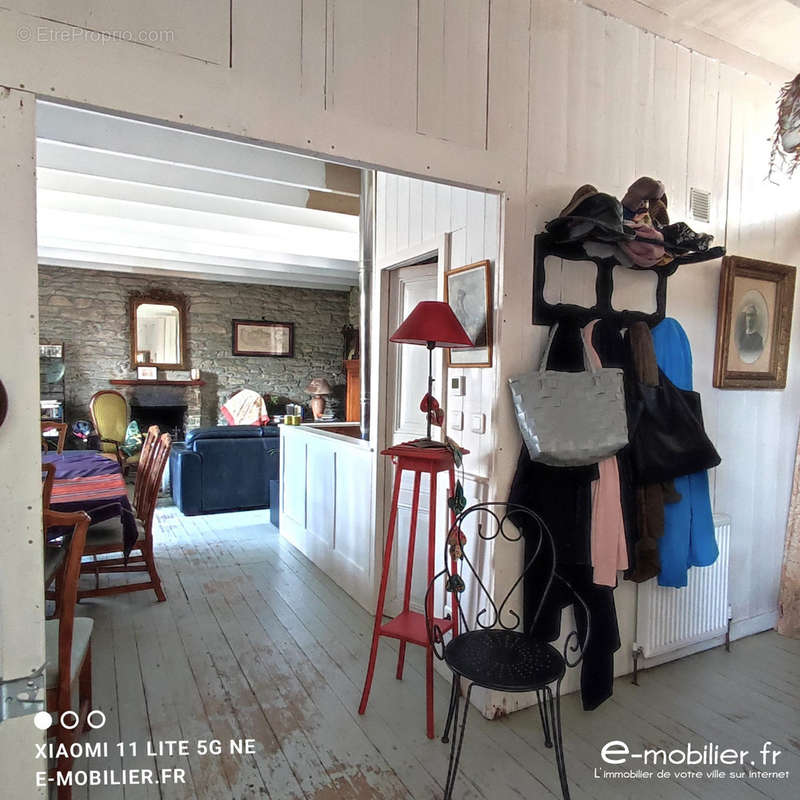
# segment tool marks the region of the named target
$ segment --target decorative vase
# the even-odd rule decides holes
[[[310,406],[315,420],[321,419],[325,411],[326,405],[326,400],[324,396],[320,395],[315,395],[310,401]]]

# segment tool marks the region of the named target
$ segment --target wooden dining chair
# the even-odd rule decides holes
[[[160,436],[152,446],[142,479],[139,504],[135,512],[138,532],[138,538],[127,560],[121,555],[111,558],[99,558],[123,552],[123,534],[120,519],[111,520],[90,526],[84,555],[93,557],[92,561],[84,562],[81,567],[82,573],[94,575],[133,572],[148,572],[149,580],[137,583],[107,586],[78,591],[78,598],[125,593],[153,589],[160,603],[166,600],[154,559],[152,531],[159,491],[164,470],[169,457],[172,444],[171,436],[165,433]]]
[[[160,435],[160,430],[157,425],[153,425],[148,428],[141,450],[136,472],[132,505],[138,516],[138,508],[141,501],[142,488],[149,465],[149,461],[154,446]]]
[[[42,483],[42,508],[43,512],[49,510],[56,469],[54,464],[50,463],[41,463]]]
[[[65,561],[66,549],[57,543],[48,543],[46,534],[47,530],[45,526],[43,534],[44,587],[47,592],[51,583],[57,579]],[[49,511],[53,485],[55,477],[55,465],[44,462],[41,466],[42,478],[42,509],[44,514]],[[57,591],[54,595],[48,594],[48,598],[57,601]]]
[[[55,771],[64,775],[71,770],[73,759],[69,754],[70,746],[85,728],[87,715],[92,704],[91,639],[93,619],[84,617],[76,617],[77,590],[83,552],[90,518],[85,512],[64,513],[47,510],[43,514],[44,532],[54,526],[72,530],[65,538],[66,559],[58,586],[58,618],[45,620],[46,662],[46,706],[56,722],[48,729],[48,735],[55,737],[57,745],[64,745],[63,754],[56,761]],[[60,723],[62,715],[72,709],[78,716],[78,725],[70,731]],[[71,786],[59,785],[57,791],[58,800],[71,800]],[[78,710],[72,708],[73,687],[78,686]]]
[[[44,435],[47,431],[56,430],[58,433],[58,437],[55,451],[59,454],[63,453],[66,436],[68,427],[66,423],[45,420],[41,420],[42,447],[42,452],[48,452],[50,447],[50,442]]]

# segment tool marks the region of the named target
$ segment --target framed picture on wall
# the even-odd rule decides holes
[[[265,321],[241,320],[233,319],[232,324],[233,356],[293,357],[294,331],[294,323],[282,323]]]
[[[714,375],[713,386],[725,389],[783,389],[786,385],[796,269],[792,266],[734,256],[723,257],[719,294]]]
[[[446,271],[444,278],[444,299],[451,307],[475,346],[471,348],[448,350],[448,366],[457,367],[492,367],[491,323],[490,262],[486,260]]]

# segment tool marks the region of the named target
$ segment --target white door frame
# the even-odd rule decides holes
[[[15,697],[26,688],[25,679],[36,675],[45,661],[44,630],[44,606],[40,458],[38,342],[38,269],[36,236],[35,129],[35,95],[24,91],[0,89],[0,177],[6,190],[0,200],[0,273],[5,291],[0,299],[0,375],[8,395],[8,413],[0,432],[0,503],[5,515],[0,530],[0,556],[3,566],[0,582],[0,678],[5,681],[22,680],[22,686],[7,685],[2,692],[16,699],[3,706],[25,714],[0,722],[0,771],[5,795],[23,800],[45,797],[46,789],[35,785],[35,773],[47,768],[35,757],[35,745],[44,741],[44,733],[33,725],[34,703],[22,708]]]
[[[389,292],[391,271],[406,266],[410,266],[433,258],[437,258],[437,299],[443,299],[444,273],[450,266],[451,234],[447,232],[409,248],[375,259],[375,272],[378,308],[373,310],[371,337],[373,343],[371,373],[373,377],[371,391],[373,413],[370,439],[375,451],[374,481],[375,491],[375,543],[373,571],[375,578],[373,582],[375,598],[379,587],[390,506],[390,501],[386,494],[391,472],[386,457],[379,454],[388,446],[387,431],[389,409],[387,403],[388,377],[387,373],[389,338]],[[440,374],[444,376],[444,351],[439,349],[434,352],[434,359],[440,360]],[[446,391],[440,400],[443,409],[446,413]]]

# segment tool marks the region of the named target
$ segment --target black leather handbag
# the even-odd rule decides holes
[[[715,467],[721,463],[721,458],[704,430],[700,394],[693,391],[678,389],[659,368],[659,386],[650,386],[639,381],[631,381],[628,393],[629,428],[632,432],[630,439],[632,462],[637,481],[643,485],[669,481],[679,477]]]

